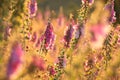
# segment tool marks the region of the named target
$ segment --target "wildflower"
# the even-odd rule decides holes
[[[31,18],[35,16],[36,16],[37,8],[37,1],[35,0],[30,0],[29,5],[29,13]]]
[[[17,42],[13,45],[11,55],[8,63],[7,70],[7,78],[11,80],[14,80],[20,72],[22,68],[23,62],[23,56],[24,54],[20,43]]]
[[[92,5],[94,2],[94,0],[82,0],[83,5],[84,4],[87,2],[90,4],[88,5]]]
[[[106,24],[95,24],[97,25],[93,25],[91,28],[91,32],[92,36],[91,34],[91,40],[92,44],[91,44],[93,48],[98,48],[102,47],[104,40],[109,32],[111,28],[110,25]]]
[[[109,12],[109,16],[108,21],[112,23],[116,21],[115,13],[114,8],[114,2],[112,1],[107,4],[106,5],[104,9],[104,10],[108,10]]]
[[[45,70],[46,68],[45,60],[40,57],[34,56],[33,57],[32,65],[36,67],[40,70]]]
[[[64,46],[66,47],[69,47],[71,39],[72,39],[73,32],[74,30],[72,25],[70,24],[68,27],[68,28],[65,33],[64,38],[64,44],[65,42]]]
[[[49,21],[48,24],[44,34],[42,35],[41,40],[41,41],[45,43],[42,45],[46,48],[44,49],[50,50],[48,49],[53,49],[55,37],[55,35],[53,31],[53,27],[51,23]],[[43,40],[43,38],[44,38],[44,39]]]

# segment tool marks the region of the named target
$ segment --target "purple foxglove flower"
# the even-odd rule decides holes
[[[48,24],[45,32],[43,36],[44,36],[44,45],[47,50],[52,49],[54,44],[55,36],[54,31],[53,33],[53,28],[52,24],[48,22]]]
[[[115,13],[114,8],[114,2],[112,0],[110,4],[109,2],[105,7],[104,9],[109,11],[110,17],[109,15],[108,21],[113,23],[114,22],[116,21]]]
[[[37,8],[37,1],[35,0],[30,0],[29,5],[29,13],[31,18],[35,16],[36,16]]]
[[[87,2],[90,4],[88,5],[92,5],[94,2],[94,0],[82,0],[83,5],[84,4]]]
[[[64,46],[66,47],[69,47],[70,42],[72,38],[73,32],[74,30],[72,25],[70,24],[68,27],[68,28],[65,33],[64,38],[64,44],[65,42]]]
[[[15,77],[16,79],[16,77],[19,73],[22,68],[23,60],[23,56],[24,54],[20,43],[17,42],[13,45],[11,55],[8,63],[7,70],[7,77],[9,80],[13,80]]]

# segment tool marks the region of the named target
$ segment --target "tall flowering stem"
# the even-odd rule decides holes
[[[60,50],[60,55],[58,57],[58,61],[55,66],[55,72],[56,72],[54,76],[55,76],[54,79],[54,80],[58,80],[62,78],[61,77],[64,72],[64,70],[63,72],[65,65],[66,67],[65,54],[65,49],[61,49],[63,50]]]
[[[40,43],[41,47],[40,45],[41,48],[39,48],[43,51],[47,52],[48,50],[52,50],[54,46],[55,36],[54,32],[53,31],[53,27],[51,23],[49,21],[46,28],[46,29],[44,33],[41,37],[40,39]]]
[[[72,40],[72,47],[73,49],[76,48],[76,47],[81,36],[83,35],[84,31],[84,25],[86,22],[87,18],[90,5],[93,4],[94,1],[92,0],[82,0],[82,4],[80,9],[78,11],[78,19],[77,17],[78,23],[75,25],[73,26],[75,27],[74,38]]]
[[[64,38],[64,45],[66,48],[70,47],[70,42],[73,36],[73,30],[74,32],[73,25],[71,23],[68,27],[68,28],[65,33]]]
[[[29,9],[29,13],[31,18],[34,18],[32,17],[36,16],[37,8],[37,1],[35,0],[30,0],[29,5],[28,3]]]
[[[80,38],[83,36],[84,32],[84,24],[79,25],[81,24],[77,24],[73,26],[74,28],[74,34],[72,35],[74,35],[72,39],[72,46],[70,46],[74,49],[77,48],[77,44],[78,44]]]

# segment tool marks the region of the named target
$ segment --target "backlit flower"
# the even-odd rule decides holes
[[[71,39],[72,39],[73,33],[74,30],[72,25],[70,24],[67,29],[64,36],[64,45],[65,47],[69,47]]]
[[[33,56],[33,58],[32,65],[36,67],[40,70],[45,70],[46,68],[45,60],[42,58],[37,56]]]
[[[37,8],[37,1],[35,0],[30,0],[29,5],[29,13],[31,18],[35,16],[36,16]]]
[[[49,22],[48,22],[45,32],[41,37],[40,40],[42,42],[40,42],[45,49],[48,50],[53,49],[54,45],[55,37],[55,35],[53,31],[53,27],[51,23]]]
[[[21,70],[22,68],[23,60],[23,56],[24,54],[20,43],[17,42],[13,45],[11,55],[8,63],[7,70],[7,78],[11,80],[14,80],[17,76]]]
[[[91,28],[91,44],[92,42],[91,46],[94,48],[98,48],[102,47],[104,40],[109,32],[111,28],[111,26],[107,24],[95,24],[97,25],[93,25]]]

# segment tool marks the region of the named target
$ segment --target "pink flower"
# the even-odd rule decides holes
[[[40,39],[41,43],[44,42],[43,45],[46,50],[48,50],[53,49],[54,45],[55,37],[55,35],[53,31],[53,27],[51,23],[49,21],[46,29],[45,32]]]
[[[33,58],[32,65],[38,68],[40,69],[38,70],[45,70],[46,69],[45,60],[44,61],[41,57],[35,56],[33,56]]]
[[[22,67],[23,62],[23,58],[24,54],[20,43],[17,42],[13,45],[11,55],[8,63],[7,74],[7,78],[11,80],[15,78],[16,78],[16,77],[19,73]]]
[[[91,38],[91,44],[92,42],[91,46],[94,48],[98,48],[102,47],[104,40],[109,32],[111,28],[111,26],[107,24],[95,24],[97,25],[93,25],[91,28],[91,35],[92,33]]]

